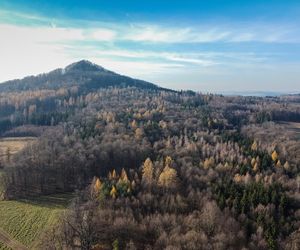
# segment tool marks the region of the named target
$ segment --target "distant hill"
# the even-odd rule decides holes
[[[88,92],[99,88],[116,87],[135,87],[145,89],[163,89],[156,85],[148,82],[121,75],[111,71],[107,70],[100,66],[86,60],[82,60],[69,65],[62,69],[57,69],[50,72],[34,76],[26,77],[22,79],[6,81],[0,85],[0,92],[13,91],[35,90],[42,89],[57,89],[62,87],[75,86],[79,86],[80,92]]]
[[[215,93],[217,94],[221,94],[225,96],[243,96],[248,97],[246,96],[252,97],[250,96],[261,97],[270,97],[289,96],[295,96],[300,95],[297,91],[291,92],[285,92],[267,91],[222,91],[220,92]]]

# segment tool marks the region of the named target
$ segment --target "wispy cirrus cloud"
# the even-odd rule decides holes
[[[200,43],[223,42],[241,43],[245,42],[280,43],[285,43],[300,42],[300,28],[292,25],[279,26],[275,24],[271,25],[262,23],[246,23],[238,25],[234,24],[225,24],[213,25],[201,27],[185,27],[183,28],[153,25],[149,24],[137,25],[132,25],[129,30],[129,34],[120,37],[123,39],[142,42],[167,43]]]
[[[227,30],[223,30],[212,27],[204,29],[200,29],[190,27],[180,28],[169,27],[159,26],[148,24],[144,24],[142,25],[131,25],[129,30],[129,34],[122,36],[122,39],[140,42],[167,43],[202,43],[213,42],[226,41],[230,36],[231,32]]]
[[[300,29],[298,25],[290,24],[284,24],[256,22],[249,22],[234,24],[234,23],[198,24],[177,27],[173,25],[167,25],[151,23],[126,23],[77,20],[63,20],[53,19],[36,15],[32,15],[16,12],[11,13],[10,11],[0,10],[0,23],[5,24],[26,26],[35,29],[39,28],[51,33],[56,33],[58,38],[62,38],[61,33],[66,33],[65,39],[73,39],[71,32],[83,35],[74,39],[87,39],[99,41],[126,41],[154,43],[200,43],[223,42],[231,42],[235,43],[252,42],[275,43],[275,42],[286,43],[294,42],[296,43],[300,42]]]

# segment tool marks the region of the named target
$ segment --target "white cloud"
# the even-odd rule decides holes
[[[286,26],[279,27],[275,25],[274,26],[270,26],[257,23],[252,24],[234,25],[224,25],[200,27],[187,27],[181,28],[179,27],[147,24],[139,24],[131,25],[125,32],[121,32],[118,38],[121,40],[125,39],[130,41],[154,43],[200,43],[223,42],[234,42],[238,43],[245,42],[263,42],[267,43],[282,42],[299,42],[299,29]]]
[[[87,38],[92,40],[101,41],[114,41],[116,38],[116,32],[112,30],[102,28],[98,28],[100,29],[92,30],[90,34],[88,34]]]
[[[190,33],[190,29],[189,28],[181,29],[177,29],[175,30],[171,28],[163,28],[158,26],[148,25],[134,25],[129,28],[129,31],[127,35],[126,32],[122,38],[122,39],[134,41],[147,42],[162,42],[166,43],[181,42],[185,41],[187,37],[188,37]]]
[[[117,72],[121,74],[129,75],[135,77],[140,77],[140,78],[154,74],[164,73],[167,72],[171,72],[180,68],[184,68],[185,66],[184,64],[176,63],[172,64],[157,62],[145,62],[123,61],[118,61],[111,59],[107,57],[90,57],[88,59],[104,67],[112,70]]]
[[[225,40],[230,37],[231,32],[215,28],[199,29],[194,28],[190,27],[184,28],[168,27],[153,25],[146,24],[142,25],[132,25],[130,28],[128,33],[121,37],[122,39],[140,42],[166,43],[196,43],[213,42]]]
[[[218,64],[217,62],[211,60],[201,59],[193,57],[188,57],[183,55],[170,54],[166,54],[166,56],[165,58],[171,61],[174,61],[186,63],[190,63],[199,65],[207,67],[208,66],[212,66]]]
[[[189,63],[204,66],[210,66],[215,65],[218,63],[215,61],[210,59],[204,58],[206,57],[202,54],[194,53],[178,53],[174,52],[172,53],[166,52],[144,51],[139,51],[121,50],[116,49],[112,50],[100,50],[96,51],[96,55],[101,56],[105,56],[118,57],[130,59],[137,59],[152,60],[161,60],[168,61],[173,64],[173,62],[182,63]]]

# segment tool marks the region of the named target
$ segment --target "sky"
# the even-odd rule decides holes
[[[149,81],[168,88],[177,89],[190,89],[202,92],[224,93],[243,92],[269,92],[292,93],[300,92],[300,0],[250,0],[231,1],[227,0],[180,0],[153,0],[149,1],[133,0],[108,1],[96,0],[54,0],[50,1],[38,0],[0,0],[0,82],[37,74],[64,67],[71,63],[84,59],[91,61],[115,72]]]

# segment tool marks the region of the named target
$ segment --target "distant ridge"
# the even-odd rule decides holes
[[[289,93],[285,92],[264,91],[263,91],[225,91],[221,92],[218,92],[216,93],[221,94],[227,96],[246,96],[265,97],[269,96],[270,97],[275,97],[289,95],[299,95],[299,93],[297,93],[297,91]]]

